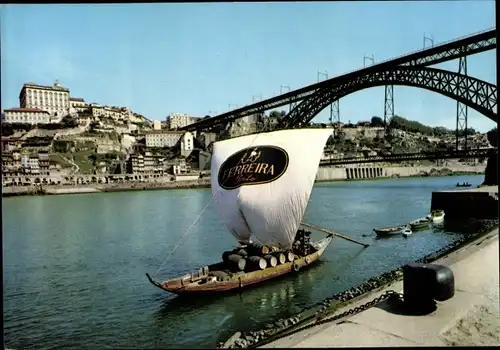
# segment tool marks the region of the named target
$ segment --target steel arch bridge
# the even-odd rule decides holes
[[[497,89],[496,85],[468,76],[440,69],[423,67],[405,66],[400,66],[382,71],[373,71],[344,82],[338,83],[319,89],[313,94],[305,99],[287,114],[279,128],[295,128],[302,127],[308,123],[325,108],[340,98],[358,91],[373,87],[393,85],[416,87],[432,91],[456,100],[479,112],[494,121],[498,122],[497,109]]]
[[[232,110],[213,117],[208,116],[197,122],[181,128],[181,130],[202,130],[218,124],[224,124],[246,116],[260,113],[286,105],[296,104],[325,90],[330,89],[335,84],[341,84],[346,85],[348,81],[377,72],[384,72],[403,67],[419,67],[420,69],[460,58],[461,62],[466,62],[466,57],[491,50],[496,50],[496,28],[473,34],[410,53],[347,73],[316,83],[261,101]],[[466,74],[466,66],[464,70],[458,70]],[[394,86],[390,84],[386,86]]]

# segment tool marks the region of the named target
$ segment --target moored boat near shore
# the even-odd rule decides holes
[[[239,244],[235,249],[223,253],[221,262],[203,267],[194,272],[162,282],[155,281],[148,273],[147,278],[154,286],[169,292],[179,294],[222,292],[242,288],[299,270],[317,261],[331,242],[336,233],[328,233],[326,237],[315,242],[310,242],[311,232],[299,229],[312,190],[323,149],[331,131],[324,129],[300,129],[296,130],[284,130],[238,137],[214,143],[211,168],[211,184],[213,199],[217,205],[222,219],[228,229],[235,237]]]
[[[372,230],[378,235],[376,236],[384,236],[397,235],[401,233],[406,227],[406,225],[397,225],[399,226],[395,226],[380,228],[376,228]]]
[[[155,281],[147,274],[149,281],[157,287],[168,292],[179,294],[202,294],[222,292],[246,287],[255,284],[293,272],[297,272],[302,268],[316,262],[333,239],[333,235],[331,235],[309,245],[311,253],[304,256],[299,256],[295,255],[293,261],[280,264],[273,266],[264,260],[264,266],[260,266],[260,259],[257,266],[257,264],[242,271],[235,271],[223,262],[216,263],[205,267],[196,272],[162,282]]]
[[[445,214],[444,210],[436,209],[438,210],[434,210],[427,216],[432,222],[434,224],[442,223],[444,220]]]
[[[412,231],[421,230],[422,230],[428,227],[431,222],[431,220],[430,218],[426,216],[427,217],[420,218],[409,222],[409,225]]]

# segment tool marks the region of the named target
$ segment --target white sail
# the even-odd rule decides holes
[[[264,244],[275,245],[284,249],[290,248],[307,206],[325,144],[332,131],[328,129],[291,129],[239,137],[214,143],[211,167],[211,182],[212,192],[222,218],[231,233],[243,241],[249,241],[252,236]]]

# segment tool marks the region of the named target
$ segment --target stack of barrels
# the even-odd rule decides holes
[[[231,271],[245,271],[249,272],[259,270],[263,270],[270,267],[274,267],[294,260],[294,254],[290,251],[284,251],[274,247],[272,247],[258,243],[252,243],[242,248],[237,248],[231,251],[227,251],[222,254],[222,259]]]
[[[300,256],[305,256],[310,254],[310,238],[311,232],[309,231],[302,230],[298,230],[293,245],[293,250]]]

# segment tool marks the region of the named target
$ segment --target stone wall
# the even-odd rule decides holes
[[[346,168],[328,167],[320,167],[318,170],[316,177],[316,181],[321,181],[342,180],[346,180],[347,178],[346,172]]]
[[[402,177],[417,176],[423,173],[430,173],[432,169],[439,171],[441,170],[448,169],[454,172],[460,172],[481,173],[485,171],[485,165],[480,164],[475,166],[463,165],[431,166],[399,167],[385,167],[369,166],[327,167],[320,167],[317,172],[316,181],[352,180],[353,179],[365,179],[387,177]]]

